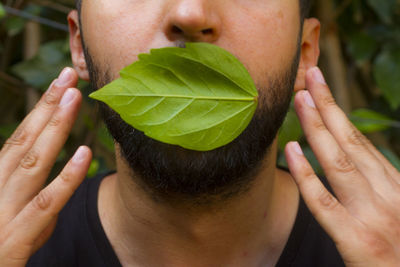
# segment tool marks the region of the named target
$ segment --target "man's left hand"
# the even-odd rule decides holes
[[[307,140],[321,165],[334,192],[335,197],[325,188],[304,156],[297,142],[292,142],[287,145],[285,151],[290,170],[309,209],[321,225],[334,241],[344,261],[347,266],[400,266],[400,174],[390,163],[371,143],[367,138],[363,136],[349,120],[345,114],[336,104],[320,70],[316,67],[307,72],[307,91],[299,91],[295,98],[295,107]]]

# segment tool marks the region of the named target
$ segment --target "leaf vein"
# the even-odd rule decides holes
[[[161,97],[158,101],[151,105],[147,106],[145,110],[140,113],[135,114],[131,113],[132,114],[126,114],[134,117],[142,116],[148,112],[152,110],[159,105],[166,99],[165,97]]]
[[[253,103],[247,105],[246,106],[239,110],[229,116],[225,117],[224,119],[217,122],[209,125],[209,126],[202,129],[201,130],[201,131],[212,128],[220,124],[225,122],[243,111],[247,109],[253,105]],[[189,134],[196,132],[199,132],[199,130],[195,129],[184,133],[169,135],[172,136],[181,136]]]
[[[154,123],[147,123],[143,125],[151,126],[154,126],[164,124],[168,122],[174,118],[182,112],[191,105],[194,101],[194,99],[187,103],[180,109],[174,113],[165,120],[160,122]]]
[[[172,54],[174,55],[181,58],[198,63],[210,69],[224,77],[229,81],[233,83],[241,89],[245,91],[248,94],[253,96],[254,95],[248,92],[248,91],[244,89],[242,85],[238,84],[236,81],[229,77],[227,75],[220,71],[212,67],[205,63],[200,61],[193,58],[188,57],[184,55],[178,54]]]
[[[191,88],[189,84],[183,80],[180,76],[169,67],[158,64],[153,62],[150,62],[147,64],[151,65],[156,66],[158,67],[166,70],[173,74],[174,76],[188,88],[189,88],[192,93],[195,94],[196,94],[196,91],[192,88]],[[208,86],[207,88],[209,89]]]

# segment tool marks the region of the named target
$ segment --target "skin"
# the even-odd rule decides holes
[[[295,107],[308,141],[322,166],[337,196],[333,197],[319,182],[296,142],[289,143],[285,151],[292,176],[275,168],[276,142],[272,147],[251,190],[221,207],[217,205],[201,210],[155,203],[133,183],[124,160],[117,156],[117,173],[106,178],[101,185],[99,195],[99,209],[102,225],[120,260],[123,265],[170,266],[272,266],[277,262],[293,226],[298,202],[298,188],[315,217],[335,242],[347,266],[398,266],[400,262],[399,240],[400,226],[400,174],[355,128],[336,105],[316,65],[318,57],[319,22],[309,18],[304,25],[301,47],[301,59],[295,89]],[[260,83],[264,82],[261,73],[275,73],[283,69],[295,53],[300,24],[297,0],[268,1],[258,0],[210,1],[206,0],[152,1],[83,1],[82,22],[86,43],[97,64],[108,67],[117,78],[119,69],[133,62],[139,53],[158,47],[171,46],[176,40],[212,42],[232,52],[245,64],[253,78]],[[72,57],[76,71],[66,68],[4,146],[0,153],[0,264],[7,266],[23,266],[29,258],[49,237],[54,228],[58,213],[85,176],[91,157],[90,150],[83,146],[52,184],[40,191],[77,115],[81,99],[80,91],[72,88],[67,98],[66,89],[76,86],[77,74],[84,79],[89,79],[82,47],[77,11],[72,11],[68,18],[70,27]],[[175,25],[181,31],[172,31]]]

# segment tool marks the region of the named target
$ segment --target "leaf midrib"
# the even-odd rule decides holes
[[[213,100],[232,101],[237,101],[248,102],[257,101],[257,96],[253,97],[231,97],[211,96],[196,96],[178,95],[158,94],[157,95],[149,94],[113,94],[109,96],[116,97],[116,96],[127,97],[151,97],[164,98],[162,97],[169,98],[192,99],[197,100]],[[104,97],[107,94],[103,94]]]

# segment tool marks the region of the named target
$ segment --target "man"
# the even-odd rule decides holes
[[[318,58],[319,22],[315,19],[304,19],[309,2],[305,0],[233,0],[155,0],[151,1],[101,0],[95,1],[83,0],[78,6],[81,12],[73,11],[68,16],[72,57],[75,69],[65,69],[2,149],[0,156],[0,266],[67,266],[343,266],[398,266],[400,262],[399,240],[400,230],[400,174],[349,122],[343,112],[336,106],[320,71],[315,66]],[[157,142],[128,126],[108,107],[102,106],[103,117],[116,142],[117,171],[93,180],[87,180],[78,188],[86,173],[91,157],[89,148],[81,147],[58,177],[48,186],[40,191],[77,115],[81,96],[75,87],[78,76],[91,81],[96,90],[119,76],[117,71],[136,60],[138,54],[154,48],[183,45],[186,41],[212,43],[230,51],[242,61],[255,81],[260,94],[260,103],[253,120],[243,134],[230,144],[210,152],[195,152]],[[295,106],[308,141],[325,171],[335,198],[315,175],[296,142],[289,143],[285,150],[291,174],[276,167],[276,133],[282,122],[293,88],[296,93]],[[315,218],[310,216],[302,198]]]

